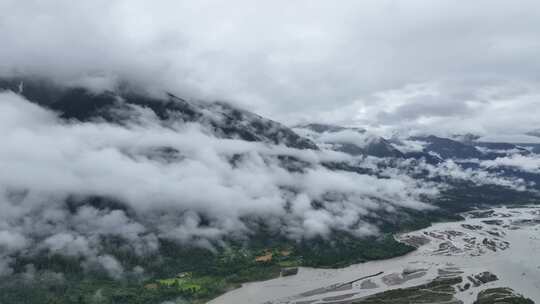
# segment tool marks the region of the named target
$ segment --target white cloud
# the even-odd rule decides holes
[[[481,162],[481,166],[488,168],[504,167],[508,167],[531,173],[540,173],[540,155],[525,156],[517,154],[506,157],[500,157],[493,160],[489,160]]]
[[[112,278],[118,279],[122,278],[123,274],[124,274],[124,270],[122,266],[117,259],[110,255],[99,255],[96,260],[99,264],[103,267]]]

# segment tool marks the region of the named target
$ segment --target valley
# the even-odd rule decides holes
[[[418,249],[403,256],[386,260],[368,262],[338,269],[301,268],[296,276],[284,277],[262,282],[244,284],[242,288],[230,292],[209,303],[238,303],[295,304],[305,303],[322,304],[371,303],[409,303],[415,299],[413,303],[484,303],[481,299],[491,292],[507,292],[506,298],[516,297],[508,303],[530,303],[517,301],[521,296],[540,302],[540,207],[526,207],[498,208],[468,212],[464,214],[465,220],[447,223],[438,223],[428,228],[395,236],[400,241],[414,246]]]

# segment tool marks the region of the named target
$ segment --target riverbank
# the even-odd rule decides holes
[[[523,208],[497,208],[465,213],[465,221],[455,222],[437,223],[430,227],[396,236],[401,241],[418,247],[417,250],[403,256],[386,260],[373,261],[338,269],[301,268],[296,276],[278,278],[262,282],[248,283],[213,300],[210,304],[273,303],[327,303],[359,300],[391,290],[411,288],[432,282],[442,276],[452,274],[463,279],[461,283],[455,284],[452,299],[466,303],[473,303],[481,291],[491,288],[503,288],[508,287],[536,301],[540,301],[540,220],[540,209],[535,207]],[[494,274],[498,279],[489,282],[478,284],[474,277],[486,272]],[[379,274],[369,278],[362,278],[373,274]]]

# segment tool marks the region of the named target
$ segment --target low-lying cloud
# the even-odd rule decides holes
[[[102,264],[105,269],[118,269],[110,258],[100,253],[100,241],[103,236],[115,236],[124,239],[135,253],[142,255],[158,250],[158,238],[164,238],[183,243],[205,246],[229,236],[243,237],[250,234],[249,221],[262,222],[291,239],[325,236],[336,230],[347,231],[360,236],[377,235],[378,228],[364,218],[376,216],[379,211],[392,212],[400,208],[426,209],[431,207],[420,199],[437,195],[437,189],[426,187],[405,175],[396,174],[391,179],[340,171],[333,171],[322,166],[322,161],[345,161],[353,159],[345,154],[329,151],[300,150],[260,143],[214,137],[198,123],[174,123],[165,125],[147,109],[135,107],[135,120],[119,125],[99,121],[89,122],[65,121],[58,118],[57,114],[27,101],[12,92],[0,93],[0,141],[3,147],[0,152],[0,207],[3,211],[0,217],[0,246],[5,257],[22,252],[32,253],[42,250],[83,257]],[[286,170],[278,160],[278,155],[287,155],[304,161],[308,166],[298,171]],[[113,202],[101,208],[91,204],[79,205],[75,202],[89,198],[104,198]],[[114,202],[120,202],[123,208],[114,208]]]
[[[0,100],[0,141],[3,147],[0,151],[0,207],[3,211],[0,215],[0,274],[9,274],[14,257],[47,252],[83,258],[85,269],[99,268],[115,278],[142,273],[140,267],[127,269],[111,255],[103,252],[103,238],[116,237],[125,241],[124,248],[140,256],[158,253],[161,238],[179,243],[212,248],[228,238],[247,238],[254,232],[251,225],[260,223],[293,240],[328,236],[335,231],[345,231],[360,237],[379,235],[379,227],[372,221],[382,213],[398,213],[405,209],[424,210],[434,208],[428,203],[448,186],[444,180],[464,180],[477,184],[494,184],[522,191],[529,186],[525,181],[479,170],[465,169],[450,160],[436,166],[415,160],[388,160],[372,157],[356,157],[329,150],[299,150],[279,145],[219,138],[204,124],[159,120],[151,110],[135,106],[126,108],[132,118],[117,124],[97,119],[89,122],[67,121],[59,118],[58,114],[30,102],[12,92],[1,92]],[[329,163],[343,163],[378,172],[372,175],[328,169]],[[283,164],[283,158],[302,164],[292,169]],[[375,137],[354,131],[362,139]],[[351,134],[345,133],[341,139],[346,140]],[[511,158],[521,164],[526,160]],[[485,168],[494,164],[482,163]],[[429,181],[443,178],[443,182]]]
[[[524,156],[519,154],[505,157],[500,157],[493,160],[489,160],[481,162],[481,166],[488,168],[492,168],[503,167],[511,168],[519,170],[526,172],[538,174],[540,173],[540,158],[538,155],[528,156]]]

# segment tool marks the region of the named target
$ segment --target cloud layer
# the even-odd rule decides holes
[[[448,187],[447,181],[460,180],[479,185],[494,184],[522,191],[530,186],[525,181],[479,170],[465,169],[450,160],[436,166],[412,159],[386,159],[360,156],[356,157],[329,150],[300,150],[266,143],[217,138],[206,124],[158,119],[149,108],[134,106],[126,108],[131,118],[117,125],[99,120],[84,122],[61,120],[58,114],[30,102],[12,92],[1,92],[0,98],[0,141],[3,147],[0,151],[0,255],[0,274],[10,274],[14,256],[47,252],[82,258],[87,269],[99,267],[115,278],[121,278],[127,273],[140,273],[142,269],[128,269],[103,250],[103,239],[112,237],[124,240],[128,250],[142,256],[159,252],[160,239],[210,248],[231,237],[242,239],[251,235],[254,225],[264,224],[275,232],[294,240],[330,235],[334,231],[345,231],[360,237],[379,235],[376,219],[382,214],[403,214],[404,209],[425,210],[434,208],[429,203]],[[511,156],[481,163],[482,167],[512,166],[536,173],[538,162],[534,155],[526,158]],[[372,135],[338,132],[336,136],[324,139],[365,143]],[[329,164],[345,164],[375,174],[365,174],[329,169]]]
[[[378,235],[378,229],[367,217],[376,217],[379,212],[394,212],[400,208],[426,209],[431,207],[422,201],[437,194],[437,188],[396,172],[385,178],[326,169],[322,162],[356,161],[347,155],[330,151],[299,150],[260,143],[214,137],[198,123],[162,122],[148,109],[134,107],[135,119],[119,125],[96,121],[86,123],[62,121],[52,112],[29,102],[14,93],[0,93],[0,141],[4,147],[0,152],[0,210],[0,247],[5,257],[22,252],[34,253],[43,250],[84,257],[112,269],[117,268],[110,258],[100,253],[100,239],[106,235],[125,239],[134,252],[142,255],[158,250],[158,238],[205,246],[229,236],[244,237],[250,234],[250,223],[265,223],[272,229],[292,239],[326,236],[332,231],[347,231],[359,236]],[[288,156],[304,163],[298,170],[288,171],[278,157]],[[101,205],[87,200],[103,198],[109,203]]]

